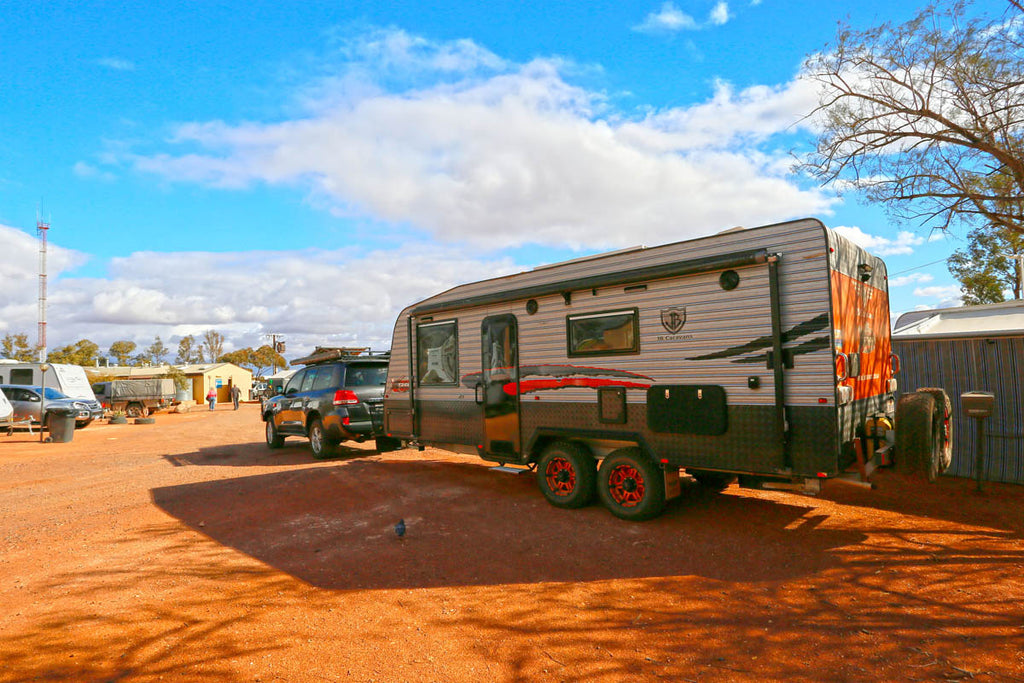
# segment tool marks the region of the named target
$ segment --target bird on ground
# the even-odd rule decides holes
[[[400,519],[394,526],[395,535],[399,538],[403,538],[406,532],[406,525],[404,519]]]

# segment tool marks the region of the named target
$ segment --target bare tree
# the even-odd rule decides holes
[[[863,190],[869,200],[883,203],[895,217],[945,229],[956,223],[980,224],[1024,232],[1024,11],[1019,0],[1008,0],[1014,8],[997,18],[964,18],[971,5],[960,1],[944,9],[932,4],[902,26],[887,24],[865,31],[840,30],[835,47],[808,60],[806,74],[820,88],[819,107],[810,115],[822,128],[814,152],[800,166],[822,180]]]
[[[214,362],[223,355],[224,336],[215,330],[209,329],[203,333],[202,350],[204,361],[210,363]]]

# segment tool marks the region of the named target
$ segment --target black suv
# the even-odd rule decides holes
[[[332,455],[340,441],[351,440],[360,442],[381,436],[383,421],[383,396],[388,364],[386,356],[355,357],[310,365],[294,374],[283,387],[283,391],[265,402],[262,409],[267,445],[271,448],[280,448],[286,436],[308,436],[315,457],[322,458]]]

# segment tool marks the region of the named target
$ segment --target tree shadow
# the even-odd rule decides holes
[[[140,567],[108,566],[53,576],[49,583],[38,588],[41,595],[54,602],[43,616],[33,621],[30,629],[6,629],[0,651],[0,679],[7,681],[87,681],[156,680],[164,678],[223,681],[238,681],[238,659],[251,660],[286,648],[288,643],[243,638],[238,631],[249,617],[246,611],[227,607],[259,603],[261,596],[295,588],[292,580],[268,570],[225,561],[223,549],[211,542],[197,543],[175,523],[148,528],[142,535],[147,541],[157,539],[162,550]],[[177,592],[172,602],[158,599],[131,600],[132,586],[143,582],[149,585],[187,582],[191,584],[214,583],[220,590]],[[133,535],[116,542],[128,547],[140,541]]]
[[[976,483],[970,479],[948,476],[939,477],[935,483],[929,482],[923,475],[903,474],[890,469],[875,471],[872,477],[876,488],[869,490],[834,484],[826,485],[819,498],[867,509],[882,510],[963,524],[969,524],[1008,531],[1019,537],[1024,537],[1024,514],[1006,514],[1013,510],[1024,510],[1024,485],[984,482],[982,492],[976,491]]]

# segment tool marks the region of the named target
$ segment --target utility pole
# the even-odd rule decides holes
[[[283,354],[285,350],[285,335],[281,333],[267,333],[263,336],[271,339],[271,348],[278,354]],[[272,363],[272,374],[276,374],[277,368],[276,363]]]
[[[1024,253],[1013,255],[1015,262],[1016,285],[1015,290],[1015,298],[1019,300],[1024,299]]]

